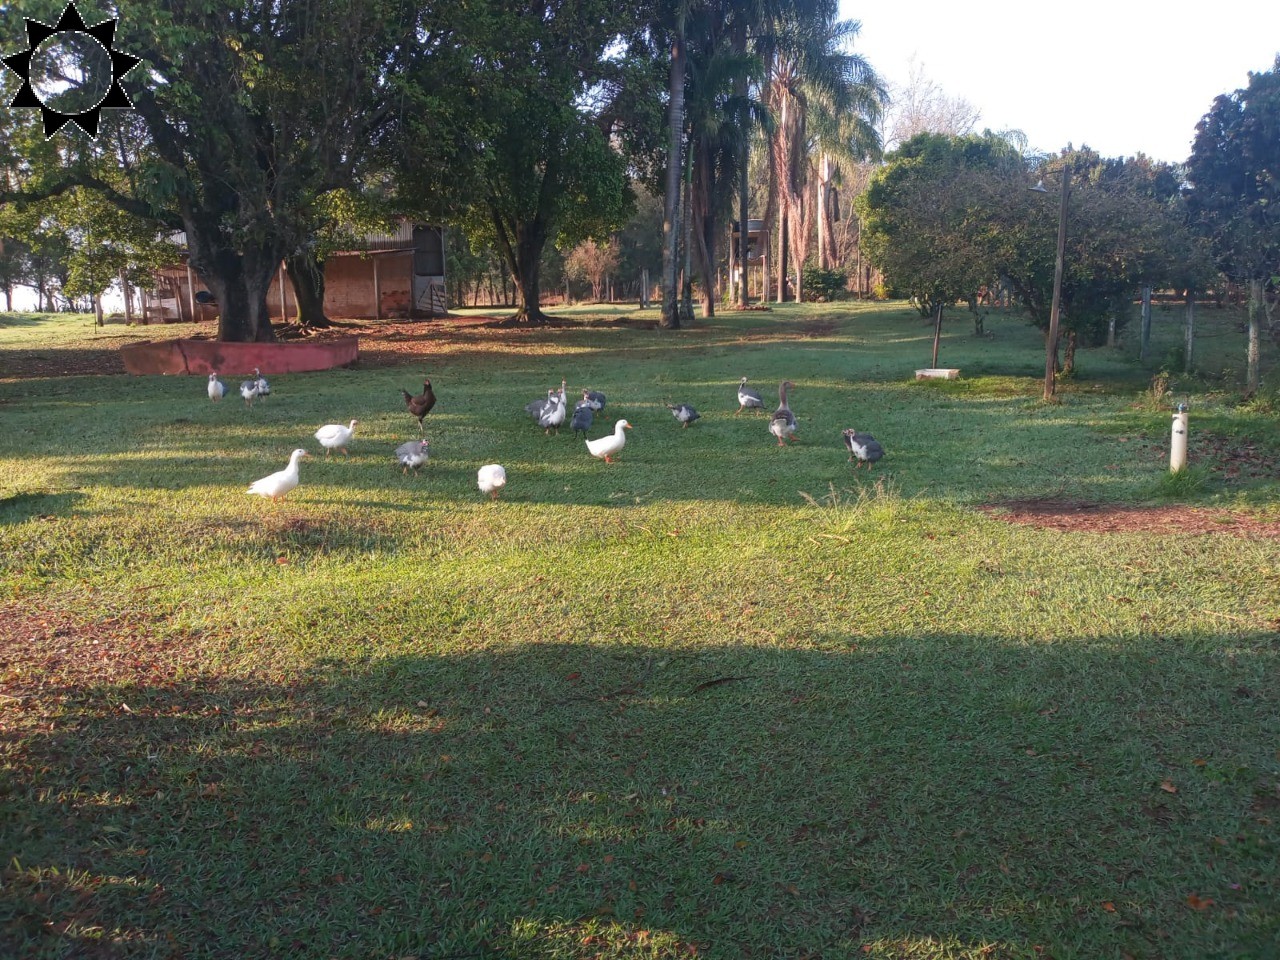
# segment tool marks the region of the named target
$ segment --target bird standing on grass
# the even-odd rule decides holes
[[[397,461],[402,465],[402,474],[407,473],[410,468],[416,475],[419,468],[429,460],[429,443],[425,438],[417,441],[410,441],[396,448]]]
[[[850,452],[849,462],[856,462],[855,470],[859,468],[864,462],[867,466],[868,470],[883,457],[885,452],[883,447],[871,434],[858,432],[852,428],[843,430],[843,438],[845,446]]]
[[[423,419],[432,409],[437,401],[430,379],[424,379],[423,384],[423,392],[417,395],[412,395],[408,391],[401,389],[405,404],[411,414],[417,418],[421,434],[423,430]]]
[[[346,455],[348,455],[347,447],[354,438],[354,428],[357,424],[358,420],[352,419],[347,427],[337,424],[328,424],[318,429],[314,435],[317,440],[325,449],[327,457],[330,450],[339,449]]]
[[[700,414],[690,405],[681,403],[677,405],[667,404],[668,408],[676,419],[682,423],[683,427],[687,428],[690,424],[700,418]]]
[[[606,405],[607,399],[606,395],[602,392],[591,390],[583,390],[583,398],[591,407],[594,414],[602,411]]]
[[[275,502],[297,487],[300,481],[299,468],[298,464],[301,458],[310,456],[306,450],[300,448],[293,451],[286,468],[255,481],[251,484],[246,492],[266,497]]]
[[[212,372],[209,376],[207,391],[210,401],[220,401],[225,394],[225,385],[219,380],[216,372]]]
[[[613,463],[612,456],[620,452],[626,441],[624,430],[631,429],[631,425],[625,419],[621,419],[616,422],[613,434],[594,440],[587,440],[586,445],[591,455],[608,463]]]
[[[580,432],[584,440],[587,431],[591,429],[594,415],[591,407],[587,401],[580,401],[575,408],[570,425],[576,436]]]
[[[254,400],[259,396],[258,383],[256,379],[241,382],[240,387],[240,393],[247,406],[251,408]]]
[[[490,495],[491,499],[495,501],[506,484],[506,471],[500,464],[489,464],[479,468],[477,480],[478,486],[481,491]]]
[[[764,409],[764,403],[760,394],[755,390],[746,386],[748,377],[742,377],[738,386],[737,396],[740,406],[735,415],[739,414],[745,409]]]
[[[271,388],[266,378],[262,377],[259,368],[254,368],[254,376],[257,387],[257,393],[259,397],[265,397],[271,394]]]
[[[770,419],[769,431],[778,439],[778,446],[785,446],[784,439],[794,442],[797,425],[796,419],[789,407],[787,391],[795,386],[790,380],[785,380],[780,384],[779,393],[779,406]]]

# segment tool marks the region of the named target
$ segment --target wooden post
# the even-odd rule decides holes
[[[379,258],[375,254],[372,258],[374,298],[374,311],[376,320],[382,319],[381,312],[381,298],[380,279]]]
[[[194,283],[193,274],[188,260],[186,264],[186,272],[188,287],[188,304],[191,322],[197,322],[196,307],[196,303],[194,297]]]
[[[1263,310],[1262,299],[1264,295],[1264,281],[1260,279],[1251,279],[1249,283],[1250,296],[1248,306],[1248,332],[1246,386],[1247,392],[1251,395],[1258,390],[1260,383],[1260,323]]]
[[[650,282],[649,277],[649,272],[647,268],[643,268],[641,272],[640,309],[647,309],[649,305]]]
[[[1149,359],[1151,326],[1151,295],[1152,291],[1150,285],[1144,285],[1142,289],[1141,332],[1140,361],[1145,363]]]
[[[1184,360],[1184,373],[1191,374],[1193,367],[1194,324],[1195,312],[1195,294],[1193,289],[1188,286],[1185,296]]]

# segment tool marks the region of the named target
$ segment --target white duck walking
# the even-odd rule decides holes
[[[299,466],[300,459],[309,456],[306,450],[299,448],[293,451],[286,468],[255,481],[251,484],[246,492],[266,497],[275,502],[297,487],[300,481]]]
[[[477,482],[480,490],[485,493],[489,494],[492,500],[496,500],[500,492],[505,486],[507,481],[505,469],[500,464],[489,464],[481,467],[478,472]]]
[[[209,375],[207,391],[210,401],[220,401],[225,394],[225,384],[219,380],[217,372],[214,372]]]
[[[397,461],[402,465],[402,474],[407,473],[410,468],[416,475],[419,468],[429,460],[429,443],[425,438],[415,441],[410,441],[396,448]]]
[[[788,389],[793,388],[794,384],[790,380],[785,380],[780,384],[779,395],[780,400],[778,409],[772,415],[769,426],[769,430],[778,440],[778,446],[785,446],[784,440],[790,440],[794,442],[797,425],[796,419],[789,407],[787,393]]]
[[[613,434],[594,440],[587,440],[586,445],[590,454],[609,463],[613,462],[612,457],[621,451],[625,445],[626,439],[624,431],[632,427],[625,419],[621,419],[616,422]]]
[[[339,424],[327,424],[318,429],[314,435],[318,442],[326,449],[326,458],[330,450],[340,449],[344,455],[348,454],[347,447],[354,438],[354,429],[359,420],[351,419],[349,426],[345,427]]]

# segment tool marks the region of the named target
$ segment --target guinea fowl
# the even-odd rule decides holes
[[[262,377],[259,368],[254,368],[254,376],[257,386],[257,392],[259,397],[265,397],[271,394],[271,388],[269,383],[266,378]]]
[[[583,390],[583,398],[591,407],[594,413],[600,412],[604,409],[607,399],[605,394],[599,391],[587,390]]]
[[[437,401],[430,379],[424,379],[423,384],[423,392],[416,396],[401,388],[401,392],[409,412],[418,419],[420,434],[423,430],[423,419],[432,409]]]
[[[735,415],[739,414],[745,409],[764,409],[764,403],[760,394],[755,390],[746,386],[748,377],[743,377],[740,381],[737,393],[739,408]]]
[[[407,473],[410,468],[416,475],[419,468],[429,460],[429,443],[425,438],[417,441],[410,441],[396,448],[397,462],[402,465],[402,474]]]
[[[246,405],[251,408],[254,400],[259,396],[258,383],[257,378],[241,382],[239,390],[242,397],[245,401]]]
[[[592,427],[594,415],[591,406],[585,400],[579,402],[575,408],[570,425],[575,434],[581,433],[584,439],[587,431]]]
[[[215,401],[220,401],[225,394],[225,385],[219,380],[216,371],[209,375],[207,391],[210,400]]]
[[[530,414],[535,421],[540,420],[545,411],[551,407],[556,401],[556,392],[554,388],[548,388],[546,397],[537,399],[525,405],[526,412]]]
[[[677,405],[667,404],[668,408],[676,419],[682,423],[683,427],[687,428],[689,424],[700,418],[700,414],[691,405],[682,403]]]
[[[794,442],[797,425],[797,421],[788,404],[787,391],[795,386],[791,381],[785,380],[779,386],[779,407],[772,415],[769,426],[769,430],[778,440],[778,446],[785,446],[784,440],[788,439]]]
[[[871,434],[858,432],[852,428],[843,430],[843,438],[845,446],[850,452],[849,461],[857,463],[855,470],[865,462],[869,471],[873,464],[883,458],[885,452],[883,446]]]
[[[347,427],[337,424],[328,424],[318,429],[314,435],[317,440],[325,449],[327,458],[330,449],[341,449],[344,455],[348,455],[347,446],[354,439],[354,428],[357,424],[358,420],[352,419]]]
[[[303,448],[293,450],[287,467],[281,470],[253,482],[246,492],[270,498],[274,502],[278,500],[297,487],[300,481],[298,464],[301,458],[310,456]]]
[[[549,435],[552,428],[558,432],[559,427],[565,422],[566,414],[566,400],[563,386],[561,391],[553,397],[550,405],[544,409],[543,415],[539,418],[539,425],[544,427],[544,433]]]

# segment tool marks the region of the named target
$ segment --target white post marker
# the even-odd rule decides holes
[[[1187,405],[1183,403],[1178,405],[1177,411],[1172,415],[1172,428],[1170,462],[1170,472],[1177,473],[1186,467],[1187,457],[1188,429],[1188,420]]]

